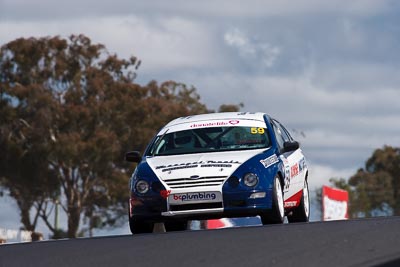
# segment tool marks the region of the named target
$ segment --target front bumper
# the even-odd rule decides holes
[[[213,202],[177,205],[169,205],[166,199],[159,197],[145,197],[136,196],[130,199],[130,215],[145,221],[162,222],[164,221],[181,219],[188,220],[202,220],[222,218],[243,217],[247,217],[256,216],[270,211],[272,207],[272,190],[265,191],[229,192],[223,193],[223,197],[222,202]],[[265,192],[265,197],[261,198],[251,198],[256,193],[261,193]]]

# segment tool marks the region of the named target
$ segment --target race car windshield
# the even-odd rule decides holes
[[[153,156],[186,154],[193,153],[201,153],[225,151],[230,151],[254,149],[268,148],[270,145],[270,141],[266,128],[252,127],[214,127],[210,128],[206,128],[192,129],[168,133],[158,136],[153,142],[149,150],[148,155]]]

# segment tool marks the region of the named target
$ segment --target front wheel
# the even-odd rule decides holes
[[[154,223],[145,222],[132,217],[133,218],[129,218],[129,222],[130,230],[132,234],[148,233],[152,233],[153,231]]]
[[[284,222],[284,204],[283,193],[281,183],[279,177],[280,176],[275,176],[274,180],[273,195],[272,204],[272,208],[270,212],[261,215],[261,220],[263,225],[268,224],[280,224]]]
[[[310,211],[310,207],[309,192],[307,180],[305,180],[301,199],[300,204],[296,209],[294,209],[291,216],[288,216],[288,220],[290,223],[297,222],[307,222],[309,221]]]

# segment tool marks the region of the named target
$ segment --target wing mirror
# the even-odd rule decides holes
[[[125,154],[125,161],[132,162],[140,163],[139,162],[141,161],[142,157],[140,153],[141,152],[135,151],[130,151]]]
[[[283,152],[286,153],[284,152],[289,152],[294,151],[298,149],[299,149],[300,145],[299,142],[295,141],[292,141],[288,142],[284,142]]]

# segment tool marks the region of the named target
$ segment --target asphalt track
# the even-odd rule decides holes
[[[0,267],[20,266],[161,266],[317,266],[400,266],[400,217],[382,217],[370,219],[343,221],[290,224],[263,226],[257,226],[211,230],[145,234],[133,236],[114,236],[54,241],[42,241],[34,243],[8,244],[0,245]]]

